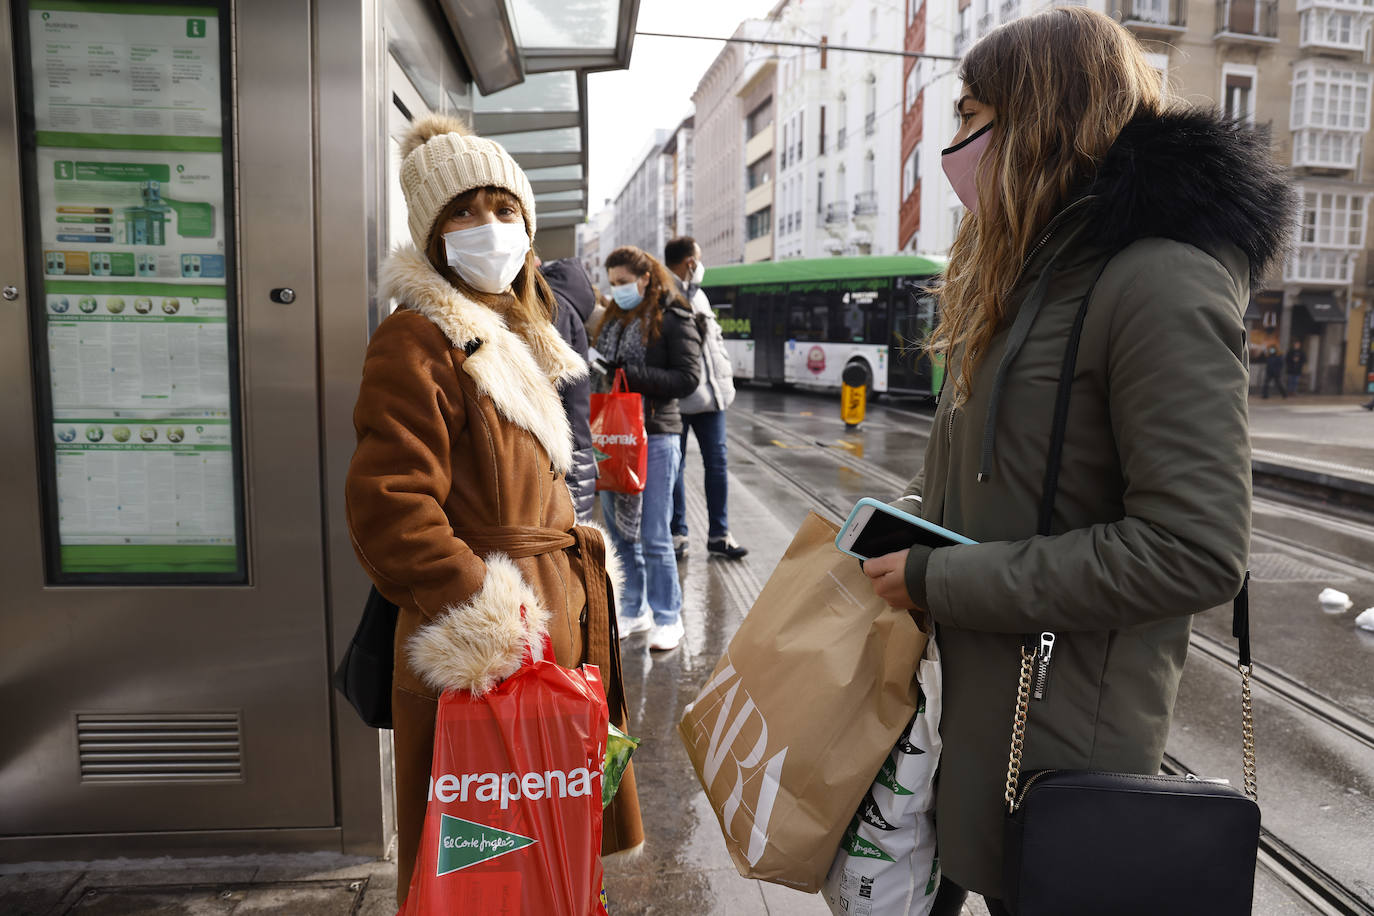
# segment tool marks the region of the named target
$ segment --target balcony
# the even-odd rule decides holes
[[[1277,0],[1217,0],[1217,24],[1213,40],[1221,43],[1270,45],[1278,42],[1277,31],[1278,13]]]
[[[864,128],[864,136],[871,136],[875,133],[876,127],[876,113],[869,113],[865,115]]]
[[[1293,132],[1293,167],[1334,171],[1351,171],[1357,168],[1363,134],[1351,131],[1302,129]]]
[[[877,193],[873,191],[865,191],[855,195],[854,217],[858,217],[875,215],[878,210],[878,206]]]
[[[1005,0],[1000,5],[1000,10],[999,14],[1000,22],[1006,23],[1019,17],[1019,0]]]
[[[977,22],[977,32],[980,36],[984,35],[994,27],[996,23],[994,19],[993,13],[990,11],[978,17]]]
[[[970,36],[967,31],[961,30],[954,35],[953,52],[955,56],[962,56],[968,48]]]
[[[775,137],[775,124],[769,123],[746,140],[745,153],[745,161],[752,163],[772,151],[774,147]]]
[[[1337,287],[1349,285],[1353,281],[1354,265],[1360,253],[1352,250],[1321,248],[1311,245],[1299,245],[1289,256],[1284,268],[1284,282],[1312,286],[1316,285]]]
[[[1361,3],[1350,0],[1298,0],[1300,48],[1332,52],[1343,52],[1363,56],[1367,44],[1369,29],[1374,20],[1374,11]]]
[[[1187,0],[1113,0],[1111,14],[1135,34],[1142,37],[1158,37],[1165,38],[1185,32],[1187,25]]]
[[[825,213],[825,222],[827,226],[830,226],[847,223],[849,219],[849,209],[846,203],[842,201],[828,204]]]

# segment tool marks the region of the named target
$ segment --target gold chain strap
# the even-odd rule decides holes
[[[1251,698],[1251,665],[1237,665],[1242,677],[1242,726],[1244,749],[1244,791],[1249,798],[1257,801],[1257,779],[1256,756],[1254,736],[1254,725]]]
[[[1015,813],[1018,783],[1030,698],[1033,661],[1038,653],[1028,652],[1023,645],[1021,651],[1022,660],[1016,708],[1014,714],[1010,754],[1005,795],[1005,799],[1010,813]]]
[[[1027,652],[1024,646],[1020,648],[1022,660],[1016,708],[1014,712],[1011,745],[1004,798],[1010,813],[1015,813],[1017,805],[1017,793],[1028,714],[1033,664],[1038,652]],[[1251,665],[1237,665],[1242,678],[1242,725],[1244,752],[1244,792],[1250,798],[1257,801],[1257,773],[1251,689]]]

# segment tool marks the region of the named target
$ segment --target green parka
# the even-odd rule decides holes
[[[943,749],[937,806],[940,863],[946,876],[973,891],[1001,898],[1003,796],[1022,642],[1044,629],[1058,634],[1045,698],[1031,703],[1023,770],[1056,767],[1155,774],[1160,766],[1195,613],[1229,601],[1239,591],[1247,564],[1251,499],[1247,351],[1242,320],[1254,278],[1262,276],[1290,233],[1291,193],[1271,159],[1266,141],[1201,110],[1138,118],[1123,131],[1088,188],[1053,220],[1018,281],[1006,321],[973,371],[971,396],[957,408],[952,394],[963,353],[955,351],[923,465],[906,494],[921,498],[921,515],[981,542],[975,545],[911,551],[906,568],[907,588],[936,621],[944,669]],[[1074,314],[1091,288],[1072,394],[1052,536],[1037,536],[1037,523],[1061,364]],[[1020,348],[1006,346],[1022,309],[1039,309]]]

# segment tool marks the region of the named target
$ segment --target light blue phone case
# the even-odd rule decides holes
[[[871,498],[863,498],[857,502],[836,537],[836,547],[842,552],[859,560],[868,559],[840,546],[846,533],[855,522],[860,509],[865,506],[873,506],[875,510],[885,512],[916,526],[924,529],[958,544],[976,544],[977,542],[967,537],[925,520],[896,509],[887,504]]]

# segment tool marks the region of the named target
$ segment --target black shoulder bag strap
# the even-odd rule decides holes
[[[1038,533],[1047,537],[1053,533],[1053,513],[1060,472],[1072,386],[1085,318],[1096,286],[1116,252],[1105,257],[1078,308],[1065,350],[1058,387],[1038,523]],[[1237,667],[1242,677],[1242,729],[1244,744],[1244,784],[1247,797],[1257,799],[1257,790],[1251,695],[1251,658],[1248,591],[1250,575],[1247,570],[1240,592],[1233,601],[1233,635],[1239,642]],[[1033,662],[1044,641],[1044,633],[1027,636],[1023,657]],[[1051,646],[1054,634],[1049,634]]]

